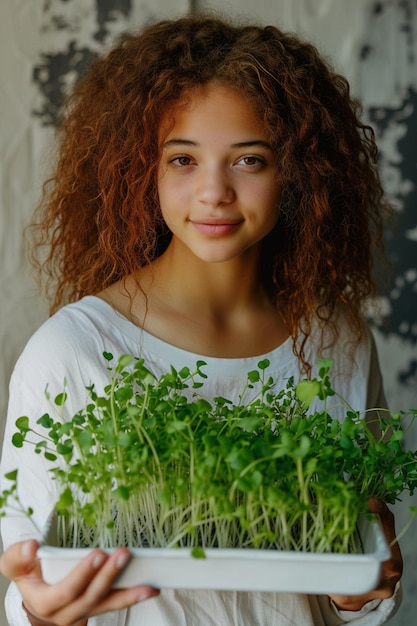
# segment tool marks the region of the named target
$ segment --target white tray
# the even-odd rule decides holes
[[[360,524],[359,531],[364,550],[364,554],[325,554],[271,550],[239,549],[205,549],[206,559],[194,559],[187,548],[174,549],[152,548],[131,549],[132,559],[113,586],[121,588],[144,584],[159,588],[287,592],[317,594],[358,594],[365,593],[375,588],[379,580],[382,563],[391,557],[380,523],[363,520]],[[61,581],[91,549],[87,548],[74,549],[43,546],[38,551],[44,581],[51,584]]]

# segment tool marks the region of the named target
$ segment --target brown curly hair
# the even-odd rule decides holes
[[[374,293],[373,250],[381,242],[382,220],[387,209],[375,164],[377,152],[372,129],[360,121],[361,105],[350,97],[348,81],[333,71],[313,46],[274,27],[237,25],[209,16],[197,16],[163,21],[138,32],[124,34],[108,54],[93,63],[85,77],[77,84],[67,104],[58,133],[60,151],[53,177],[46,182],[33,230],[32,259],[39,273],[46,276],[45,289],[51,300],[51,313],[62,304],[96,292],[131,274],[163,252],[169,240],[159,207],[156,180],[158,161],[158,130],[162,116],[185,98],[191,89],[216,81],[239,90],[251,101],[263,122],[279,162],[279,176],[283,191],[279,221],[263,243],[263,278],[295,340],[300,331],[304,339],[310,334],[312,318],[323,320],[336,336],[336,315],[342,305],[346,311],[357,341],[362,333],[362,309],[365,299]],[[42,256],[43,245],[49,245],[46,258]],[[303,359],[303,343],[297,350]]]

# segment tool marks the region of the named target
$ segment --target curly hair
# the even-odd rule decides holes
[[[373,250],[380,246],[383,220],[387,208],[376,167],[377,152],[373,130],[361,121],[361,106],[350,95],[348,81],[334,72],[313,46],[272,26],[238,25],[210,16],[195,16],[159,22],[136,33],[125,33],[107,55],[95,61],[69,97],[58,132],[59,153],[53,177],[46,181],[33,232],[32,260],[40,275],[46,276],[45,289],[51,300],[51,313],[63,304],[94,293],[131,274],[160,255],[169,242],[159,206],[156,179],[158,163],[158,130],[162,117],[180,103],[196,88],[214,81],[239,90],[257,110],[278,159],[282,196],[279,222],[263,243],[263,281],[287,322],[295,344],[300,332],[305,339],[297,349],[302,358],[305,340],[311,332],[311,319],[319,319],[336,334],[336,313],[344,307],[357,340],[361,337],[364,300],[376,292],[373,274]],[[49,246],[46,257],[41,254],[45,245]]]

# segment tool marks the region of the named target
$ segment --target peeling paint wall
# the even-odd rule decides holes
[[[30,335],[47,315],[46,307],[37,294],[25,259],[22,235],[23,228],[29,219],[48,168],[49,149],[53,144],[53,129],[62,95],[93,58],[107,48],[119,32],[161,17],[181,15],[189,11],[208,8],[293,30],[313,41],[349,79],[354,93],[362,100],[367,118],[376,131],[381,154],[380,163],[385,186],[396,207],[397,222],[387,227],[387,248],[393,267],[390,278],[380,283],[381,318],[374,325],[389,404],[397,410],[417,406],[417,0],[247,0],[214,0],[210,1],[170,0],[2,0],[0,10],[0,156],[0,412],[2,429],[7,401],[7,384],[14,362]],[[416,529],[414,525],[401,543],[405,559],[404,587],[405,597],[403,607],[390,624],[412,624],[416,611],[417,564]],[[400,530],[408,517],[407,500],[396,507],[397,525]],[[417,437],[408,444],[417,448]]]

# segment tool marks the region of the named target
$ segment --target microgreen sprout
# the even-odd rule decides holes
[[[114,365],[111,353],[103,353],[109,368],[109,383],[101,394],[90,384],[87,405],[67,421],[61,413],[71,389],[66,389],[53,399],[55,410],[38,418],[35,431],[26,416],[18,418],[12,444],[19,448],[31,441],[35,452],[50,461],[52,478],[58,483],[60,495],[56,503],[60,546],[189,547],[195,557],[204,557],[205,547],[229,547],[336,552],[358,551],[355,532],[359,516],[367,513],[370,496],[394,504],[404,490],[412,494],[417,485],[417,453],[404,449],[404,435],[416,420],[417,412],[391,413],[383,409],[373,409],[360,414],[347,405],[332,389],[330,378],[332,360],[323,358],[318,364],[318,377],[295,384],[291,377],[284,389],[276,390],[265,358],[248,375],[237,404],[221,396],[209,401],[203,396],[205,361],[198,361],[193,371],[186,367],[176,371],[174,367],[157,379],[146,367],[143,359],[123,354]],[[11,504],[30,517],[16,496],[17,472],[7,474],[13,485],[1,494],[0,507],[4,512]],[[331,416],[331,397],[344,405],[347,413],[342,423]],[[316,397],[323,403],[320,411],[309,410]],[[249,389],[252,399],[245,400]]]
[[[0,496],[0,517],[4,517],[8,514],[13,513],[22,514],[32,522],[36,530],[40,532],[32,517],[33,515],[33,509],[30,507],[25,508],[23,505],[17,492],[17,480],[18,470],[13,470],[13,471],[6,473],[4,477],[11,483],[8,488],[4,489]]]

